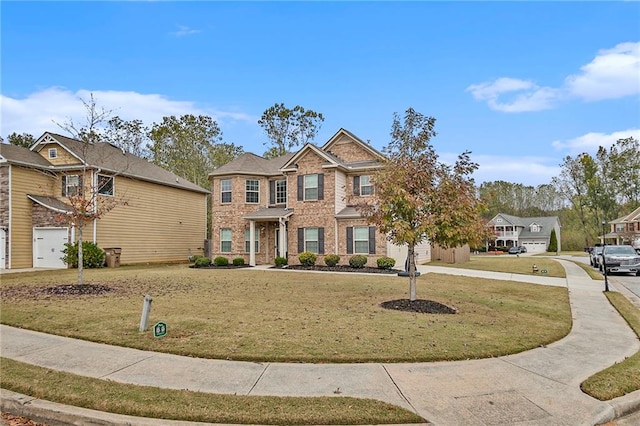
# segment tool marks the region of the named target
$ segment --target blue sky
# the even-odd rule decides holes
[[[321,145],[343,127],[380,149],[388,143],[394,113],[402,114],[409,107],[436,119],[437,137],[431,141],[444,162],[469,149],[480,167],[475,176],[477,182],[501,180],[532,185],[549,183],[565,156],[594,151],[623,137],[640,137],[640,2],[162,2],[0,2],[1,23],[1,135],[26,132],[37,137],[45,131],[61,132],[54,122],[83,122],[84,110],[79,98],[88,99],[91,92],[99,104],[125,120],[140,119],[149,125],[169,115],[204,114],[213,117],[222,129],[224,141],[241,145],[247,151],[263,154],[266,137],[256,122],[268,107],[281,102],[290,107],[297,105],[323,113],[326,118],[314,143]]]

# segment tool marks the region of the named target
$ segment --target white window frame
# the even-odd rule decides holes
[[[70,196],[75,196],[80,195],[80,175],[66,175],[65,180],[65,196],[69,197]],[[70,184],[70,180],[75,180],[75,184]]]
[[[359,180],[360,184],[359,192],[360,196],[368,196],[372,195],[374,191],[373,189],[373,185],[371,182],[371,176],[369,175],[361,175]],[[362,184],[364,180],[366,180],[366,184]]]
[[[315,227],[311,227],[309,228],[304,228],[304,245],[305,251],[307,251],[318,254],[319,252],[319,228]],[[315,244],[315,249],[309,247],[309,244]],[[315,231],[315,239],[313,239],[314,236],[309,234],[313,234]]]
[[[221,193],[221,204],[228,204],[232,202],[232,180],[230,179],[221,179],[220,183]],[[225,194],[229,194],[228,199],[229,197],[229,201],[225,201]]]
[[[57,152],[57,148],[49,148],[48,151],[48,158],[50,159],[54,159],[58,157]]]
[[[364,254],[369,255],[369,226],[353,226],[353,254]],[[364,249],[358,249],[358,242],[362,247],[364,244]],[[364,235],[364,239],[361,235],[358,239],[358,231]]]
[[[245,182],[245,203],[250,204],[259,204],[260,197],[259,190],[260,184],[259,180],[255,179],[247,179]],[[254,195],[256,199],[255,201],[249,201],[249,197],[250,193],[253,197]],[[251,184],[252,186],[254,182],[256,186],[256,188],[255,189],[251,188],[250,190],[249,185]]]
[[[260,233],[259,229],[256,228],[254,231],[254,240],[255,248],[254,252],[259,254],[260,240]],[[245,229],[245,251],[246,253],[250,253],[250,229],[246,228],[248,229]]]
[[[278,204],[286,204],[287,200],[287,182],[286,178],[281,180],[276,180],[275,185],[275,203]]]
[[[304,175],[303,182],[304,189],[302,194],[304,195],[303,200],[308,201],[317,201],[319,198],[319,174],[308,174]],[[312,191],[315,190],[315,197],[307,195],[308,191]],[[311,185],[315,184],[315,186]]]
[[[532,224],[530,227],[530,232],[534,233],[535,232],[540,232],[540,225],[536,224]]]
[[[104,196],[114,196],[115,192],[115,180],[113,176],[106,175],[102,174],[97,174],[97,194]],[[101,178],[106,178],[106,182],[111,181],[110,188],[110,192],[103,192],[105,187],[109,185],[101,183]]]
[[[232,251],[232,232],[231,228],[221,228],[220,231],[220,252],[223,253],[231,253]],[[228,250],[225,246],[226,243],[228,243]]]

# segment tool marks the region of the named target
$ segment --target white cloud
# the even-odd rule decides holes
[[[177,31],[169,33],[172,35],[176,37],[183,37],[199,33],[202,31],[194,29],[186,26],[179,25]]]
[[[595,154],[600,146],[607,148],[610,148],[617,140],[630,137],[634,137],[636,139],[640,139],[640,128],[612,132],[608,134],[596,132],[591,132],[575,138],[563,141],[556,141],[552,142],[552,146],[557,150],[564,150],[568,151],[570,155],[574,155],[584,153]]]
[[[628,42],[619,44],[613,48],[599,51],[597,56],[589,63],[581,67],[581,73],[566,77],[563,85],[557,88],[549,87],[540,87],[531,81],[506,77],[499,78],[493,81],[474,84],[467,87],[466,91],[471,93],[477,100],[486,101],[490,109],[505,112],[516,112],[539,111],[553,108],[561,101],[565,101],[573,97],[581,98],[586,101],[593,101],[605,99],[611,99],[640,94],[640,42]],[[508,96],[512,97],[505,100]]]
[[[128,91],[99,91],[79,90],[75,92],[59,87],[53,87],[29,94],[23,98],[13,98],[0,94],[0,134],[4,137],[14,132],[31,134],[36,138],[46,131],[63,132],[56,123],[63,124],[71,120],[79,127],[86,123],[86,110],[81,100],[88,101],[92,93],[97,106],[111,112],[113,116],[118,116],[125,120],[139,119],[147,125],[161,122],[163,117],[172,115],[179,116],[186,114],[207,115],[217,121],[224,133],[225,126],[235,124],[239,122],[256,124],[258,118],[239,112],[228,112],[199,106],[190,101],[177,101],[158,94],[144,94]]]
[[[631,95],[640,94],[640,42],[619,44],[612,49],[599,51],[597,56],[588,64],[581,67],[581,73],[567,77],[565,83],[571,94],[582,98],[588,101],[593,101],[618,98]]]

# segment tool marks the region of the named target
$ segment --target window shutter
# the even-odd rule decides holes
[[[348,227],[346,228],[347,242],[347,254],[353,254],[353,227]]]
[[[318,200],[322,200],[324,199],[323,195],[324,187],[324,174],[318,174]]]
[[[303,201],[304,187],[304,175],[298,175],[297,180],[297,197],[298,201]]]
[[[273,181],[269,181],[269,190],[270,192],[269,199],[270,204],[275,204],[275,198],[276,186],[276,182],[272,180]]]
[[[298,228],[298,253],[300,253],[304,252],[304,228]]]
[[[360,194],[360,187],[359,189],[360,183],[360,176],[354,176],[353,181],[353,191],[354,195],[359,196]]]
[[[318,250],[319,254],[324,254],[324,227],[319,227],[318,230]]]
[[[376,254],[376,249],[375,234],[376,228],[372,226],[370,227],[369,228],[369,254]]]
[[[67,196],[66,182],[67,178],[64,174],[62,177],[62,196]]]

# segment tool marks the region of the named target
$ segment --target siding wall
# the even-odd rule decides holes
[[[70,165],[81,164],[78,159],[73,156],[65,149],[59,145],[54,143],[42,145],[37,152],[44,158],[51,163],[57,166],[60,165]],[[57,158],[49,158],[48,153],[50,148],[55,148],[57,151]]]

